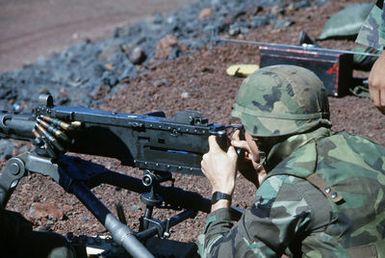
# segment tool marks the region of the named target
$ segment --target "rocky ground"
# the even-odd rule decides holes
[[[118,76],[118,86],[112,90],[108,80],[94,88],[93,93],[92,105],[99,108],[131,113],[143,113],[158,110],[162,110],[171,115],[179,110],[189,109],[200,110],[212,121],[227,123],[236,92],[242,79],[226,75],[225,71],[229,65],[237,63],[259,63],[259,50],[255,45],[211,44],[207,39],[196,49],[182,41],[171,32],[158,40],[153,54],[147,54],[150,58],[140,65],[134,65],[136,76],[122,78]],[[75,198],[65,192],[47,178],[32,174],[22,180],[12,197],[7,207],[20,212],[32,220],[36,228],[56,231],[62,233],[71,231],[77,234],[102,234],[106,231]],[[320,5],[305,5],[298,8],[292,4],[281,7],[274,5],[250,8],[246,11],[240,13],[230,22],[247,21],[256,16],[265,17],[275,16],[275,20],[288,21],[283,27],[275,22],[268,22],[255,28],[249,27],[244,33],[234,32],[230,33],[230,26],[221,32],[223,36],[231,36],[235,38],[259,41],[266,41],[297,44],[300,30],[306,30],[313,38],[317,37],[328,17],[348,4],[360,1],[342,1],[332,0]],[[385,120],[368,99],[350,96],[339,98],[330,97],[331,118],[335,130],[344,130],[366,136],[385,145],[385,135],[383,131]],[[138,218],[144,210],[138,195],[122,189],[108,186],[100,186],[93,191],[112,209],[118,201],[124,206],[129,225],[135,228],[138,226]],[[184,241],[194,241],[204,225],[205,214],[199,213],[197,217],[172,228],[172,239]],[[175,185],[184,189],[196,191],[205,196],[210,196],[209,186],[204,177],[177,175]],[[235,191],[234,205],[244,208],[251,203],[255,190],[248,182],[240,178]],[[111,169],[137,177],[141,177],[142,171],[120,166],[115,160],[92,157],[84,157],[95,162],[100,163]],[[344,49],[354,46],[353,42],[346,40],[329,40],[319,43],[323,46]],[[217,15],[217,9],[208,6],[199,6],[200,19],[204,20]],[[175,46],[184,53],[170,58],[170,52],[175,54]],[[104,64],[103,69],[115,68]],[[67,92],[75,89],[70,87],[64,88]],[[69,94],[65,92],[61,95],[68,98]],[[155,213],[164,217],[165,213]],[[162,56],[163,50],[169,53]],[[361,77],[366,73],[359,73]]]

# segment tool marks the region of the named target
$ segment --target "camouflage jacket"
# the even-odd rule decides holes
[[[384,0],[377,0],[377,2],[368,16],[365,22],[362,26],[358,36],[356,40],[357,43],[377,49],[382,50],[385,46],[385,15]]]
[[[344,133],[338,133],[329,136],[307,140],[305,144],[297,144],[298,148],[271,170],[256,193],[256,199],[252,206],[246,210],[238,222],[232,221],[228,209],[217,210],[208,216],[204,233],[199,240],[205,244],[200,251],[201,257],[279,257],[283,254],[295,257],[385,257],[385,148],[364,138]]]

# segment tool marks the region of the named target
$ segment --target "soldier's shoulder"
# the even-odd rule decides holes
[[[375,170],[384,171],[383,167],[385,163],[385,147],[381,144],[377,143],[366,137],[351,134],[345,132],[341,132],[320,141],[317,146],[317,150],[319,154],[319,160],[322,164],[326,164],[325,169],[330,163],[353,167],[357,168],[358,166],[363,167],[369,166]]]
[[[349,148],[353,151],[365,156],[365,155],[384,156],[385,154],[385,147],[381,144],[375,142],[371,139],[367,137],[353,134],[343,131],[335,134],[331,136],[320,140],[319,144],[325,151],[329,151],[334,149]]]
[[[385,19],[383,6],[384,0],[378,0],[376,5],[374,5],[366,20],[362,26],[358,36],[357,35],[356,43],[381,50],[385,45],[385,30],[384,17]]]
[[[278,196],[279,192],[288,187],[292,187],[301,179],[295,176],[288,174],[280,174],[276,175],[273,175],[269,176],[264,180],[260,186],[257,191],[257,196],[264,196],[264,198],[269,199],[274,199]]]

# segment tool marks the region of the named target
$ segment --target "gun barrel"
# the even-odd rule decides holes
[[[33,130],[35,125],[35,121],[30,115],[14,114],[4,113],[0,115],[0,136],[8,138],[13,138],[23,140],[29,140],[34,138]]]

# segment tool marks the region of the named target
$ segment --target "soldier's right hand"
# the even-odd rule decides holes
[[[369,75],[368,81],[369,83],[369,90],[370,96],[375,106],[384,114],[385,114],[385,79],[384,75],[385,69],[385,51],[383,51],[379,58],[376,61],[373,66]]]
[[[217,144],[216,136],[212,135],[209,138],[209,152],[203,155],[201,165],[202,171],[209,181],[212,187],[212,191],[213,193],[217,191],[232,195],[235,186],[236,168],[236,164],[238,156],[234,148],[231,145],[226,152]]]

